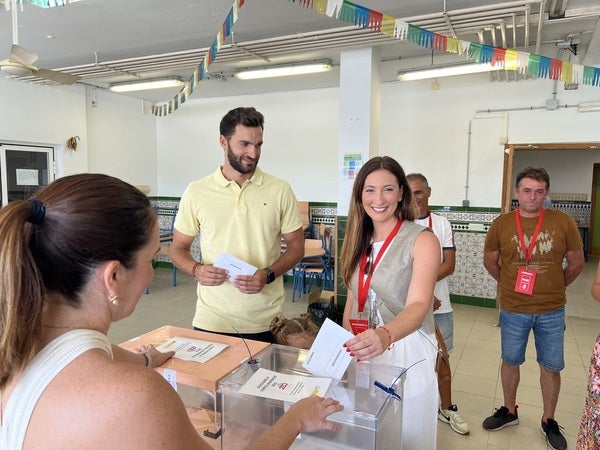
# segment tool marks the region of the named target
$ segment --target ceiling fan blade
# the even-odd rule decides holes
[[[76,75],[72,75],[64,72],[55,71],[47,69],[39,69],[35,75],[38,77],[62,84],[72,84],[76,82],[82,78]]]
[[[27,66],[32,66],[34,62],[38,60],[38,55],[34,52],[26,48],[16,44],[12,44],[9,60],[15,62],[23,64]]]
[[[77,75],[71,75],[70,73],[60,72],[55,70],[45,69],[38,69],[35,75],[38,77],[43,78],[47,80],[62,84],[72,84],[81,79],[81,77]]]

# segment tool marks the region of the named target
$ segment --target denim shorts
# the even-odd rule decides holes
[[[453,313],[451,312],[446,313],[434,314],[435,323],[436,323],[444,339],[448,353],[450,353],[453,349]]]
[[[564,367],[564,342],[565,320],[565,307],[563,306],[551,312],[539,314],[528,314],[509,312],[501,310],[500,315],[502,358],[508,365],[519,365],[524,362],[529,333],[533,330],[537,356],[537,362],[551,371],[561,371]]]

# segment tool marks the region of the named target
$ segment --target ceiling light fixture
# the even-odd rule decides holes
[[[234,76],[239,79],[244,80],[285,76],[306,74],[324,72],[333,70],[331,62],[327,60],[328,61],[317,61],[309,63],[297,63],[284,65],[260,67],[261,68],[247,69],[241,70],[234,73]]]
[[[587,102],[580,102],[578,105],[578,111],[581,112],[591,112],[600,111],[600,101],[591,101]]]
[[[399,71],[397,77],[398,80],[405,81],[409,81],[450,76],[487,72],[502,69],[498,66],[493,66],[489,63],[483,64],[472,63],[468,64],[452,65],[448,66],[432,67],[425,69],[405,71]]]
[[[158,79],[120,83],[114,83],[109,86],[110,91],[119,93],[146,90],[158,89],[176,87],[181,87],[184,83],[180,78],[163,78],[162,79]]]

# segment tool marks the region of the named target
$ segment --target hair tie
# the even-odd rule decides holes
[[[32,213],[28,221],[33,224],[41,224],[45,216],[46,209],[44,204],[40,201],[36,199],[29,199],[28,201],[32,206]]]

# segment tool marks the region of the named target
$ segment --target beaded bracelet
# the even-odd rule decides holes
[[[389,345],[388,344],[387,350],[391,350],[393,346],[391,334],[389,330],[384,326],[379,327],[384,330],[387,333]]]
[[[197,280],[196,275],[196,271],[198,267],[202,265],[202,263],[198,262],[196,262],[193,267],[191,273],[193,278]]]

